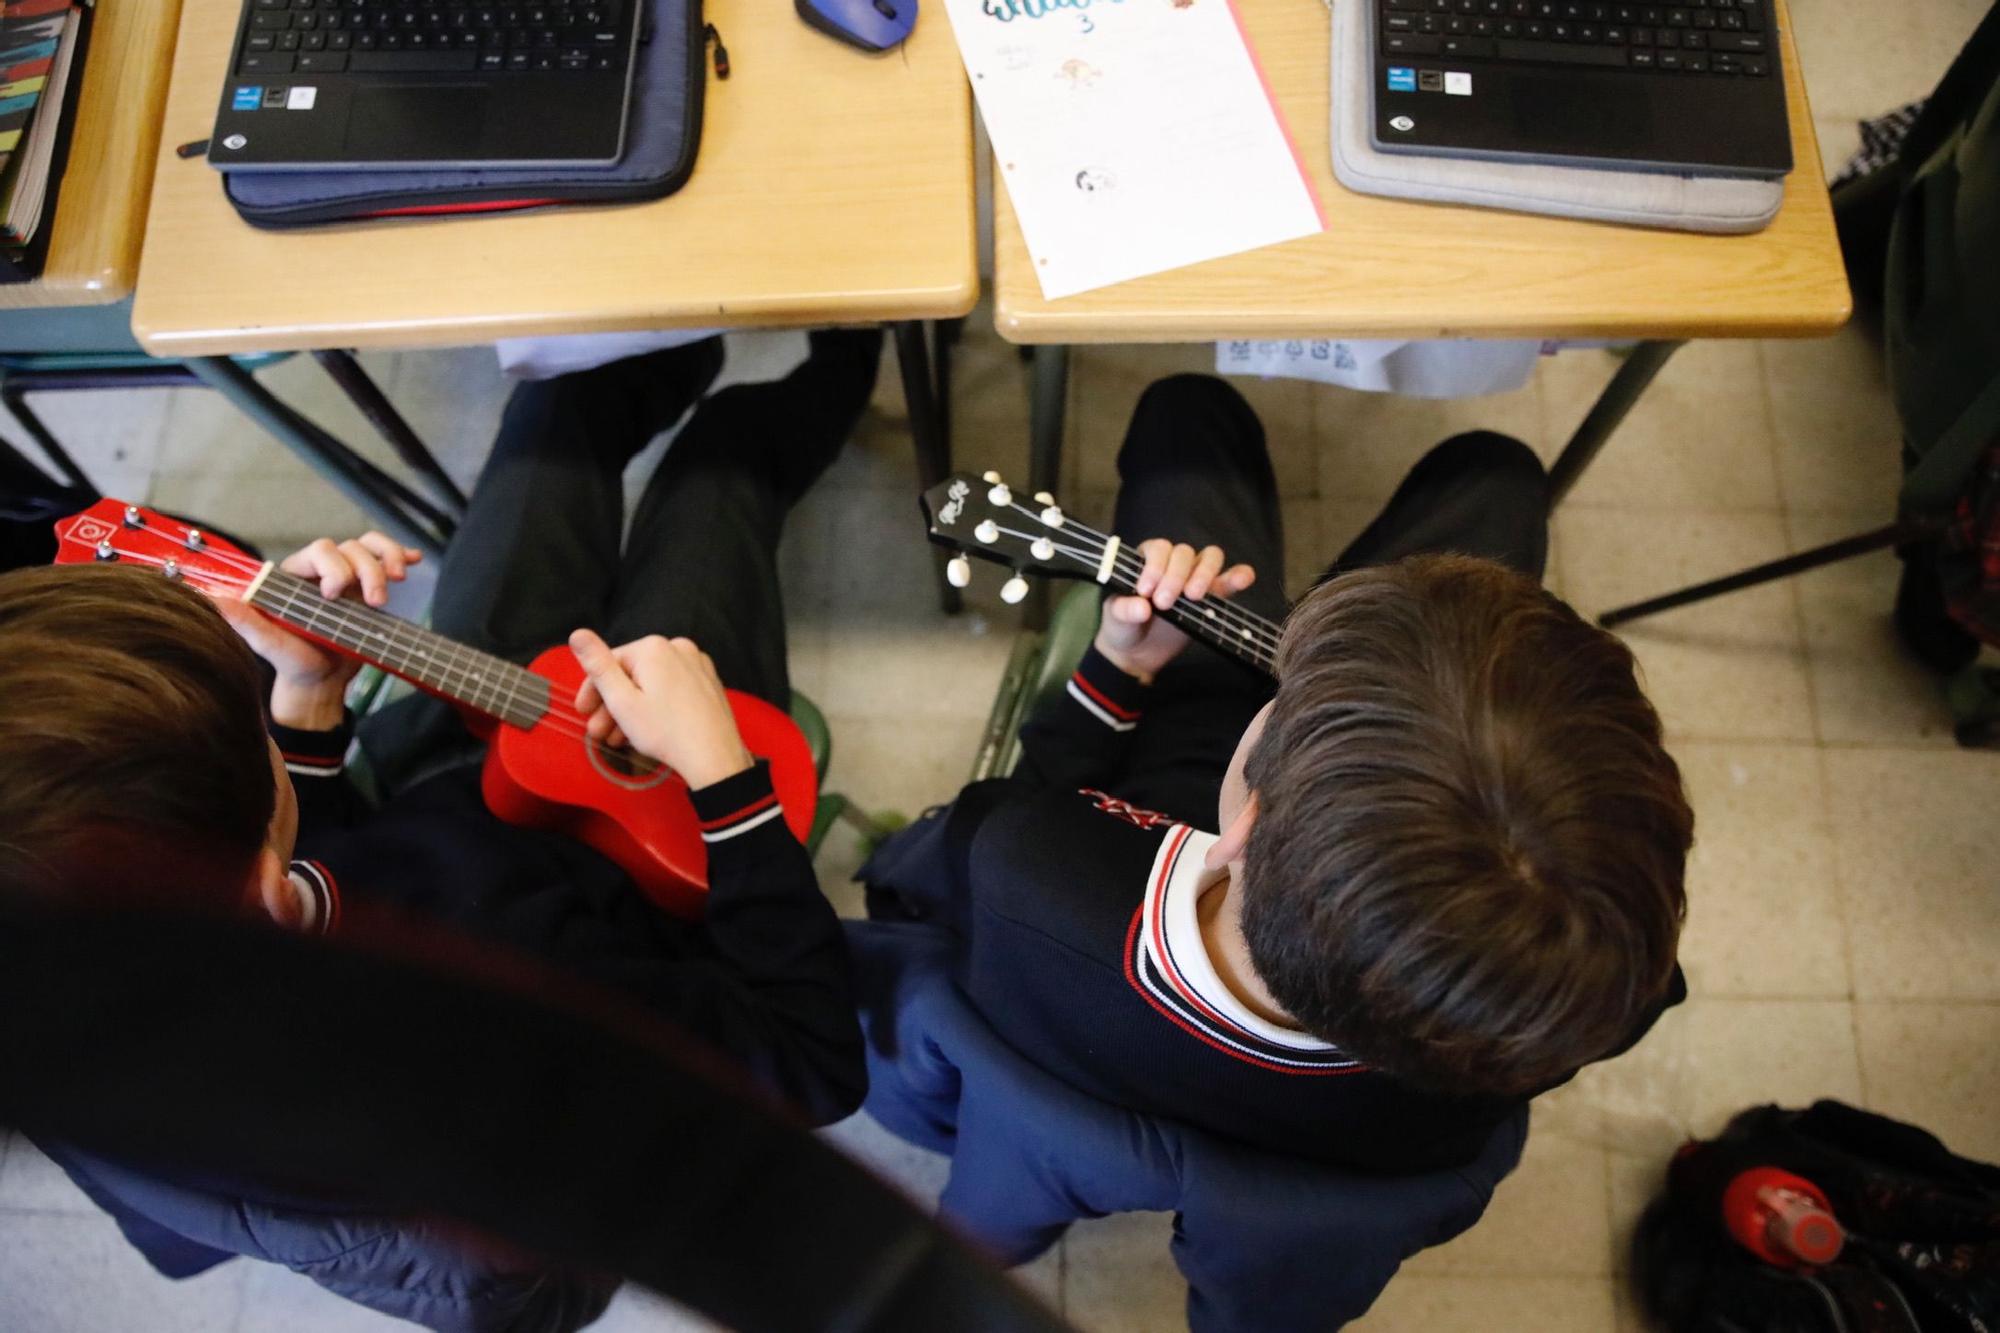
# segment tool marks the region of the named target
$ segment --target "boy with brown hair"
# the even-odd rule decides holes
[[[589,678],[575,704],[595,736],[617,732],[686,779],[708,852],[708,913],[699,924],[667,916],[609,859],[563,833],[506,825],[487,810],[480,792],[480,747],[445,709],[403,709],[431,715],[381,808],[369,809],[342,772],[355,728],[343,700],[358,664],[294,635],[241,601],[212,601],[137,564],[42,568],[0,574],[0,890],[116,907],[133,899],[270,919],[281,928],[326,935],[373,914],[477,942],[479,952],[601,988],[669,1023],[806,1121],[828,1124],[859,1105],[866,1081],[843,938],[804,849],[776,817],[769,768],[743,748],[723,683],[784,707],[790,703],[776,549],[788,512],[832,462],[867,403],[879,359],[879,333],[814,333],[810,358],[782,380],[705,392],[722,364],[717,340],[517,388],[432,603],[434,627],[458,641],[521,661],[566,638]],[[468,1244],[424,1219],[372,1216],[363,1200],[292,1202],[260,1181],[230,1182],[220,1209],[143,1164],[98,1163],[52,1142],[44,1145],[164,1275],[186,1277],[240,1253],[290,1266],[351,1300],[447,1333],[567,1333],[601,1314],[612,1288],[605,1280]],[[280,564],[325,594],[381,606],[419,554],[375,532],[349,541],[317,540]],[[621,539],[622,471],[633,455],[692,408]]]
[[[1520,442],[1481,432],[1436,447],[1286,621],[1274,682],[1189,639],[1155,614],[1181,598],[1228,597],[1272,619],[1286,618],[1276,485],[1255,413],[1221,380],[1184,375],[1152,385],[1140,401],[1121,452],[1115,532],[1152,534],[1136,596],[1107,599],[1096,639],[1065,691],[1023,726],[1023,759],[1011,779],[979,784],[890,843],[863,871],[876,913],[944,920],[959,937],[961,987],[990,1025],[1023,1056],[1087,1095],[1277,1153],[1362,1171],[1409,1172],[1464,1164],[1521,1102],[1632,1044],[1683,991],[1675,959],[1692,816],[1627,649],[1538,587],[1546,552],[1547,490],[1539,460]]]

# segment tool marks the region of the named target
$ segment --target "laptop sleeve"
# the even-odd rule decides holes
[[[1745,233],[1761,230],[1775,218],[1783,199],[1784,182],[1643,171],[1621,171],[1380,152],[1371,144],[1369,95],[1373,70],[1366,0],[1338,0],[1333,5],[1331,128],[1333,168],[1339,182],[1358,193],[1706,233]]]
[[[567,167],[436,171],[223,172],[226,196],[246,222],[269,229],[386,218],[508,211],[556,204],[632,202],[661,198],[679,189],[693,173],[701,133],[706,82],[704,27],[701,0],[645,0],[650,4],[649,37],[642,34],[624,157],[616,163]]]

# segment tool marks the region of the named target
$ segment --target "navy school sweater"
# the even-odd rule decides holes
[[[974,785],[953,803],[892,840],[861,872],[877,914],[907,913],[945,921],[961,939],[960,980],[976,1009],[1019,1054],[1088,1095],[1263,1149],[1352,1170],[1413,1173],[1469,1163],[1521,1098],[1441,1093],[1407,1085],[1309,1037],[1273,1032],[1211,1003],[1190,979],[1206,962],[1175,943],[1161,921],[1189,896],[1204,829],[1214,827],[1221,779],[1236,740],[1272,691],[1268,681],[1211,663],[1174,664],[1150,690],[1091,650],[1064,691],[1023,726],[1023,758],[1013,777]],[[1685,996],[1678,970],[1661,1010]],[[1658,1016],[1655,1010],[1630,1037],[1635,1042]]]
[[[370,810],[342,773],[352,720],[333,732],[272,728],[299,797],[300,830],[294,874],[320,899],[319,922],[338,931],[345,911],[366,903],[418,914],[479,941],[524,954],[622,993],[748,1073],[754,1081],[817,1124],[841,1119],[860,1104],[867,1081],[844,940],[804,849],[779,817],[766,764],[691,793],[709,855],[710,891],[705,922],[689,923],[656,908],[616,865],[589,847],[557,833],[509,826],[486,811],[475,763],[421,781],[377,810]]]

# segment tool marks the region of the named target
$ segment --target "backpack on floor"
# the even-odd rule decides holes
[[[1633,1273],[1644,1307],[1673,1333],[2000,1333],[2000,1169],[1954,1155],[1925,1130],[1832,1101],[1820,1101],[1804,1111],[1761,1106],[1739,1113],[1717,1139],[1687,1144],[1669,1170],[1666,1190],[1646,1209],[1634,1241]],[[1728,1187],[1759,1168],[1772,1168],[1810,1183],[1846,1234],[1835,1259],[1819,1265],[1781,1264],[1759,1257],[1725,1225]]]

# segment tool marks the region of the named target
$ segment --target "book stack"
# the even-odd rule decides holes
[[[68,131],[81,78],[81,56],[89,9],[79,0],[0,0],[0,282],[29,280],[38,275],[47,252],[49,226],[67,150]]]

